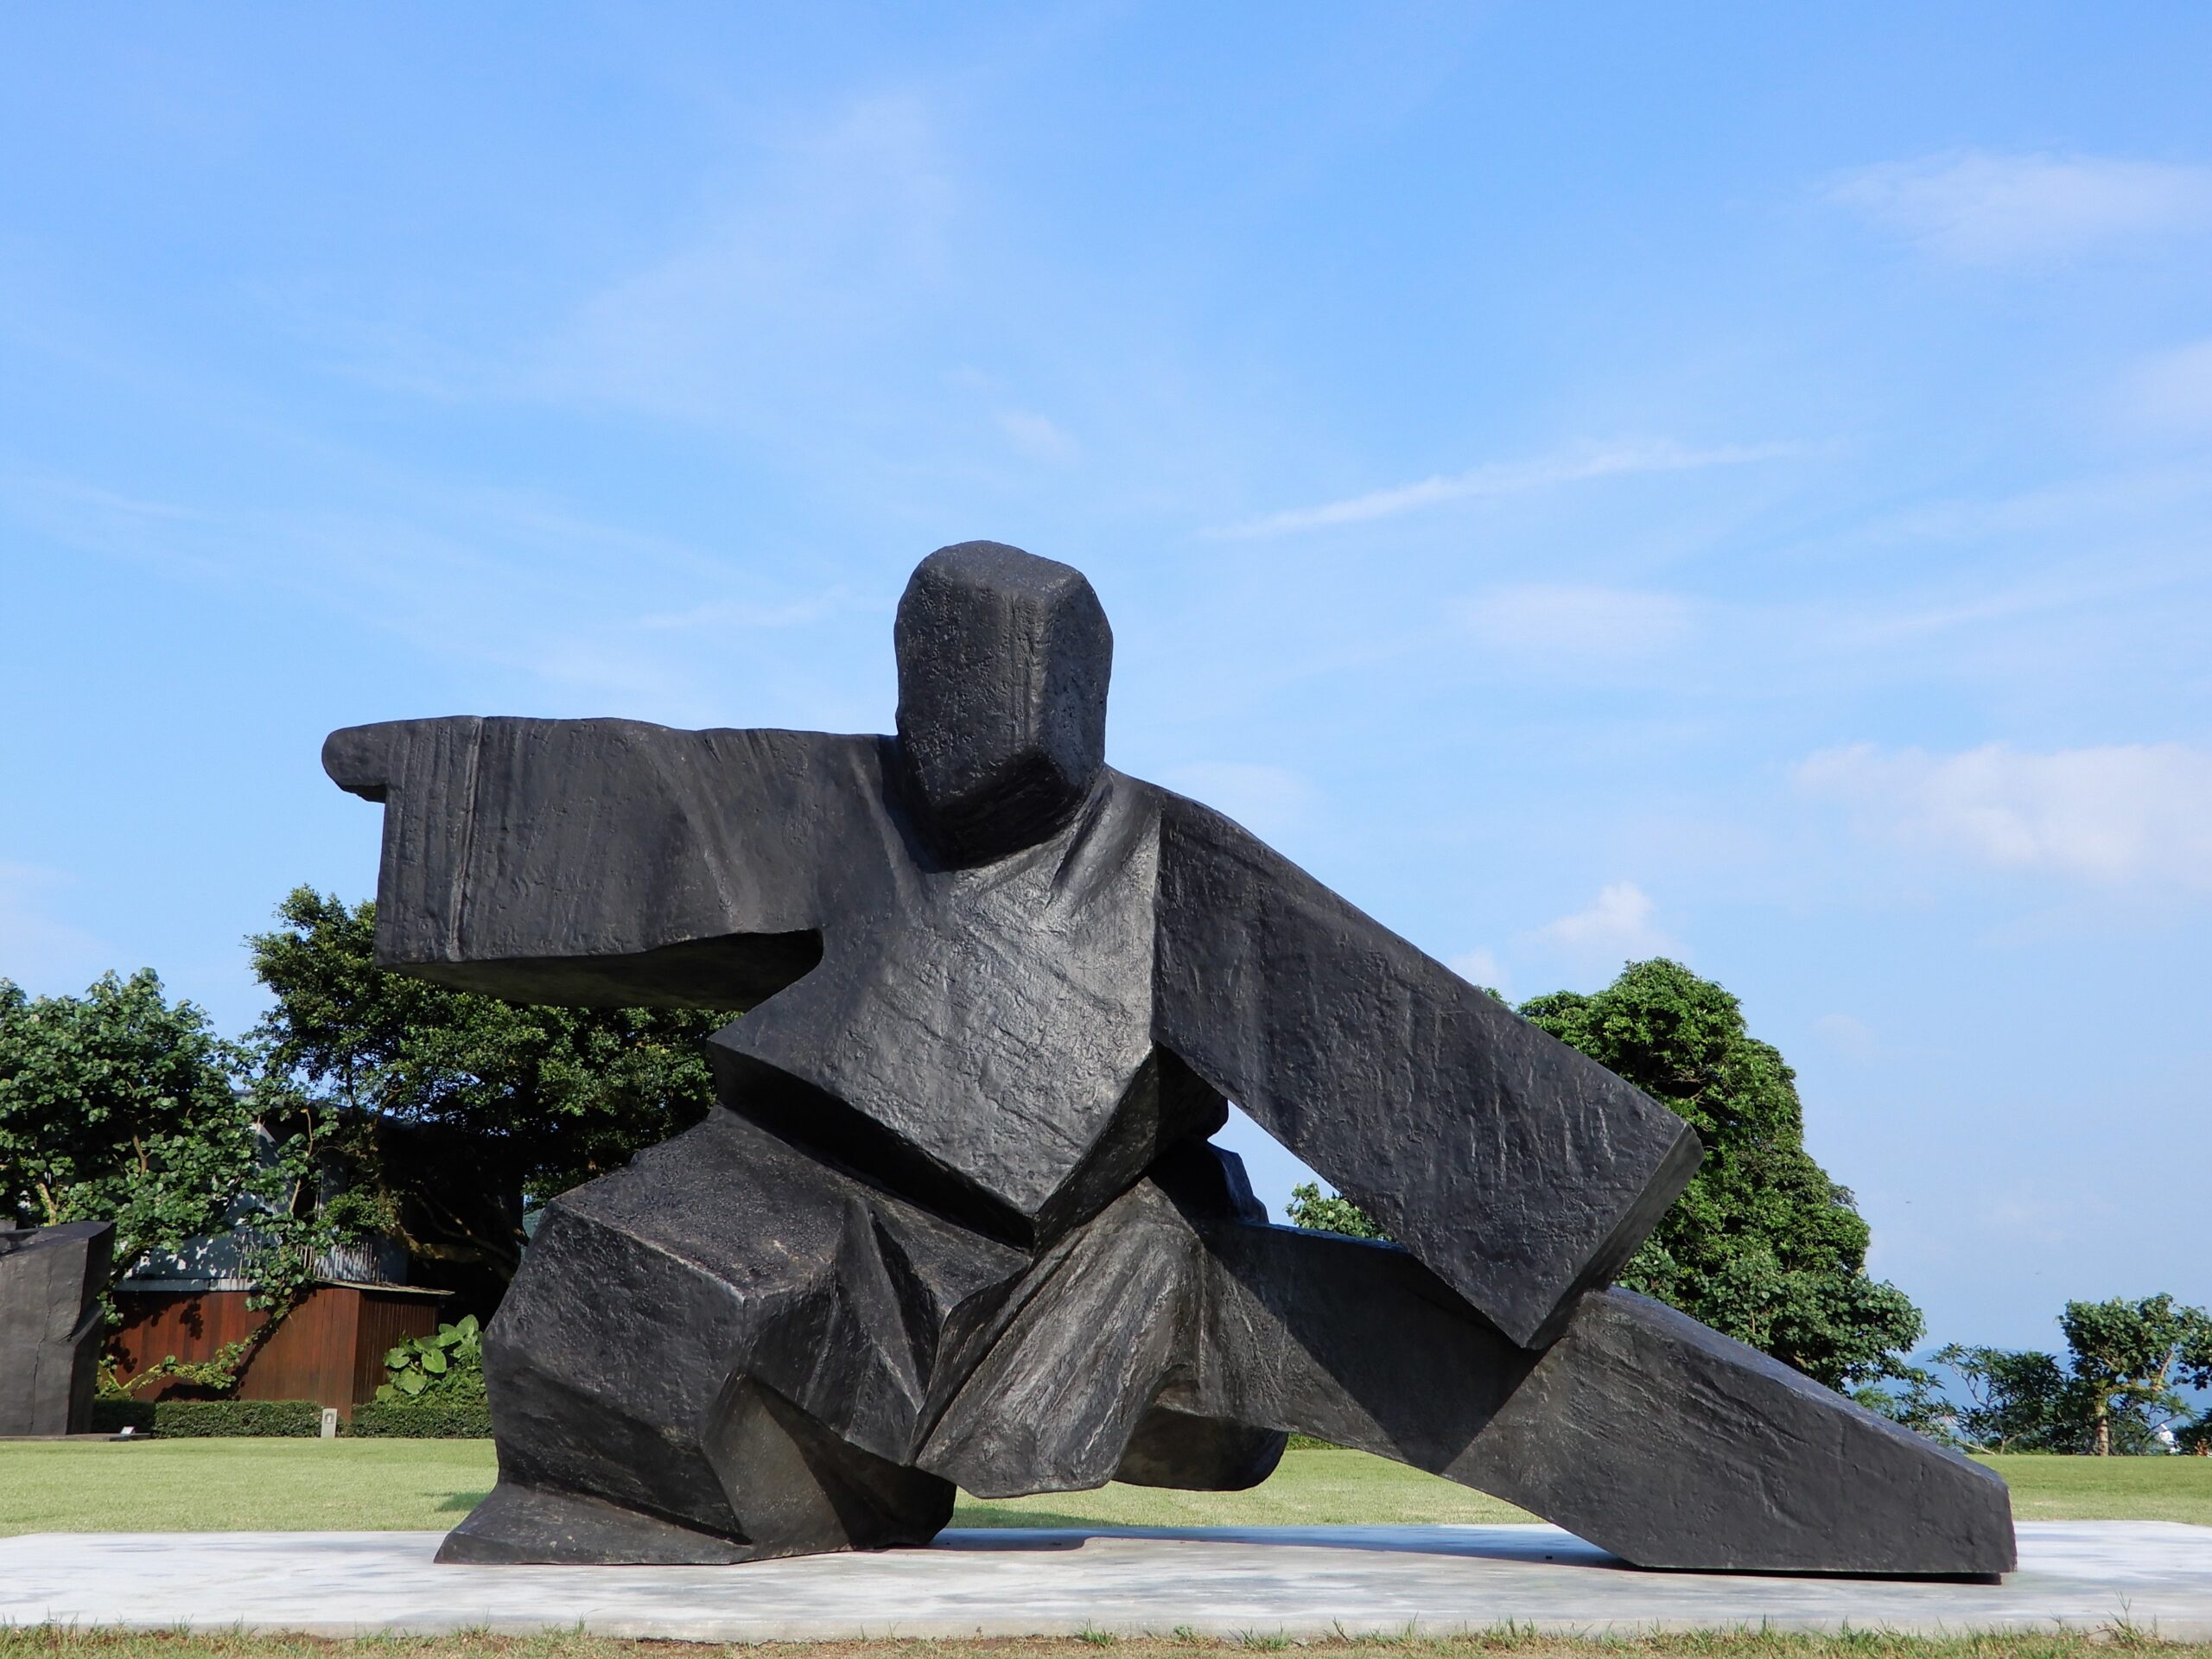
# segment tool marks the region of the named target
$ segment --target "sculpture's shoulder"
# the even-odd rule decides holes
[[[1216,911],[1244,915],[1257,903],[1270,907],[1293,903],[1306,912],[1329,917],[1346,926],[1373,931],[1409,951],[1414,948],[1226,813],[1157,784],[1124,776],[1119,780],[1140,803],[1157,843],[1163,919],[1191,923]]]
[[[1051,887],[1059,894],[1127,887],[1133,878],[1148,892],[1155,881],[1163,804],[1171,797],[1155,785],[1111,768],[1102,768],[1090,797],[1071,823],[1026,856],[1052,868]]]

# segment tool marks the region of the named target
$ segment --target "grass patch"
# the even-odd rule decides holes
[[[0,1491],[8,1495],[0,1514],[0,1535],[48,1531],[369,1530],[447,1529],[455,1524],[492,1484],[496,1471],[491,1444],[481,1440],[296,1440],[268,1439],[150,1440],[142,1444],[101,1441],[0,1443]]]
[[[0,1535],[46,1531],[310,1530],[443,1529],[454,1524],[492,1485],[496,1466],[486,1440],[238,1440],[0,1443]],[[963,1497],[952,1524],[967,1527],[1246,1526],[1480,1522],[1527,1520],[1525,1513],[1488,1497],[1366,1454],[1338,1450],[1294,1450],[1272,1479],[1245,1493],[1193,1493],[1116,1484],[1095,1491],[983,1502]],[[2212,1459],[2015,1457],[1987,1459],[2012,1484],[2015,1514],[2022,1519],[2161,1519],[2212,1525]]]
[[[237,1440],[0,1443],[1,1535],[39,1531],[342,1530],[449,1529],[490,1489],[496,1471],[489,1441]],[[952,1523],[960,1527],[1249,1526],[1529,1520],[1523,1512],[1479,1493],[1364,1453],[1331,1450],[1290,1452],[1275,1477],[1245,1493],[1197,1493],[1118,1484],[1098,1491],[985,1502],[963,1497]]]
[[[2177,1456],[2149,1457],[2006,1456],[1979,1459],[2003,1476],[2010,1486],[2017,1520],[2087,1519],[2149,1519],[2212,1525],[2212,1457]]]
[[[1662,1634],[1635,1638],[1583,1639],[1545,1637],[1511,1629],[1453,1637],[1352,1637],[1294,1644],[1278,1638],[1122,1637],[1099,1643],[1094,1633],[1069,1637],[768,1643],[743,1647],[608,1639],[569,1633],[515,1638],[486,1634],[334,1639],[300,1636],[60,1630],[50,1628],[0,1629],[0,1659],[669,1659],[671,1650],[743,1654],[749,1659],[1089,1659],[1101,1645],[1112,1646],[1120,1659],[1230,1659],[1249,1651],[1290,1648],[1325,1659],[1485,1659],[1507,1655],[1529,1659],[2110,1659],[2116,1649],[2184,1659],[2212,1654],[2212,1644],[2163,1643],[2122,1628],[2097,1632],[1915,1637],[1866,1633],[1827,1636],[1767,1632]]]

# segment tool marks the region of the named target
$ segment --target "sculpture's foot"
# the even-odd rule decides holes
[[[766,1553],[749,1544],[686,1527],[599,1498],[529,1487],[502,1480],[465,1520],[447,1536],[435,1558],[442,1564],[508,1565],[526,1564],[717,1565],[746,1561]]]

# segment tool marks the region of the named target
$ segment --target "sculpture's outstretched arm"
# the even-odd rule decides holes
[[[622,720],[550,721],[461,717],[378,723],[339,730],[324,745],[324,767],[341,787],[385,806],[376,942],[379,964],[455,987],[531,1001],[587,1005],[748,1007],[791,982],[819,959],[824,883],[882,844],[881,739],[766,730],[681,731]]]
[[[1674,1113],[1534,1026],[1363,914],[1222,815],[1163,791],[1154,1001],[1155,1038],[1327,1179],[1518,1344],[1540,1345],[1558,1334],[1580,1291],[1608,1281],[1678,1194],[1700,1156],[1696,1135]]]

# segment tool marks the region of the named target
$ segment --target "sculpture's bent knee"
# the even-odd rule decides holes
[[[888,1230],[843,1179],[814,1166],[725,1113],[552,1205],[486,1338],[486,1362],[499,1463],[499,1486],[450,1536],[440,1559],[475,1561],[730,1561],[817,1551],[926,1542],[950,1516],[950,1484],[903,1464],[898,1454],[920,1401],[918,1383],[887,1375],[876,1348],[848,1342],[855,1295],[865,1300]],[[825,1376],[827,1404],[816,1410],[802,1363]]]

